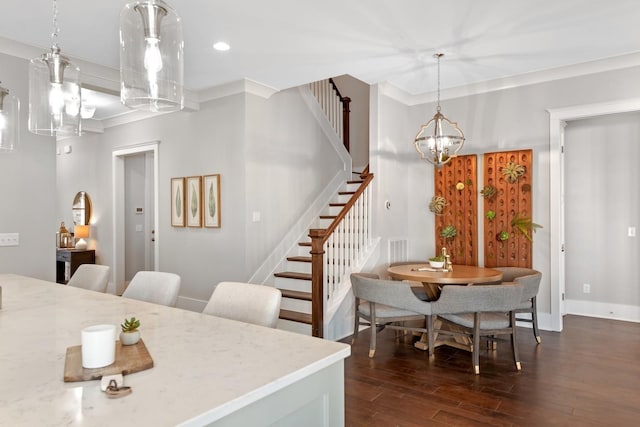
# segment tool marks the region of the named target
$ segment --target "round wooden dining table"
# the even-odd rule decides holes
[[[428,263],[422,264],[408,264],[396,265],[388,268],[387,272],[392,279],[399,280],[408,280],[422,283],[430,300],[438,299],[440,286],[452,284],[459,285],[471,285],[477,283],[487,283],[500,281],[502,278],[502,272],[494,269],[475,266],[461,265],[453,265],[453,271],[442,271],[442,269],[435,269],[430,267]]]
[[[441,269],[432,269],[428,263],[422,264],[402,264],[393,266],[388,268],[387,272],[392,279],[399,280],[405,280],[422,283],[428,299],[432,301],[438,299],[441,287],[445,285],[471,285],[479,283],[486,283],[497,282],[502,279],[502,272],[494,269],[474,266],[460,265],[452,265],[452,271],[444,271]],[[470,341],[457,338],[453,340],[438,341],[436,337],[435,346],[448,345],[463,349],[470,351]],[[424,350],[428,349],[427,339],[426,334],[423,334],[420,340],[413,345],[419,349]]]

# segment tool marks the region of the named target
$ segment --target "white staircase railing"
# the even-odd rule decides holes
[[[342,295],[347,276],[351,273],[352,269],[368,250],[370,229],[369,224],[369,199],[371,189],[368,187],[357,199],[352,207],[338,224],[331,235],[327,239],[323,246],[325,253],[325,262],[323,276],[323,282],[326,293],[325,299],[328,306],[332,306],[336,296]]]
[[[348,152],[349,148],[349,108],[350,98],[342,96],[332,79],[327,79],[315,82],[309,84],[309,88],[318,101],[321,107],[324,111],[331,125]]]
[[[311,239],[312,273],[312,336],[324,337],[325,316],[326,307],[332,307],[336,301],[342,298],[347,290],[349,282],[347,279],[353,268],[367,253],[371,241],[370,236],[370,198],[371,190],[369,185],[373,179],[373,174],[366,173],[363,177],[363,182],[333,221],[326,229],[311,229],[309,235]]]

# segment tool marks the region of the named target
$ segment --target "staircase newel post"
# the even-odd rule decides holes
[[[323,273],[324,263],[324,254],[325,252],[323,248],[324,244],[326,230],[322,229],[309,229],[309,236],[311,240],[312,274],[312,335],[316,337],[323,338],[324,297]]]
[[[350,127],[349,119],[350,117],[350,105],[351,99],[348,97],[342,97],[341,100],[343,107],[343,142],[345,147],[348,152],[350,148],[350,137],[349,139]]]

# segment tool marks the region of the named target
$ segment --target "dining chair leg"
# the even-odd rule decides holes
[[[472,340],[473,340],[472,345],[473,343],[472,355],[475,374],[480,374],[479,367],[479,352],[480,330],[480,313],[476,312],[474,315],[474,330]]]
[[[355,298],[355,308],[354,319],[355,317],[354,324],[354,330],[351,342],[351,344],[354,344],[358,336],[360,319],[359,310],[359,305],[360,301],[359,298]]]
[[[376,348],[376,343],[377,325],[375,313],[375,303],[370,302],[370,310],[371,336],[370,343],[369,358],[373,358],[375,354]]]
[[[533,332],[537,343],[541,343],[541,339],[538,327],[537,316],[537,305],[536,298],[535,295],[532,299],[532,320]]]
[[[511,311],[509,314],[510,318],[511,328],[511,340],[514,360],[516,365],[517,370],[520,371],[521,369],[521,363],[519,359],[519,355],[517,347],[516,332],[516,323],[515,312]]]

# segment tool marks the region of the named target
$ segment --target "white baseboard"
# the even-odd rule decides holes
[[[640,307],[636,306],[579,300],[565,300],[565,307],[567,314],[571,314],[609,319],[636,322],[640,322]]]

